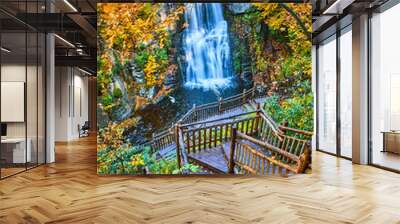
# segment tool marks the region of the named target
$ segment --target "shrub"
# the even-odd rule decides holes
[[[288,126],[294,128],[309,131],[313,131],[313,95],[311,89],[311,85],[309,81],[304,81],[291,93],[291,97],[287,98],[283,98],[277,95],[276,94],[266,99],[264,106],[265,111],[278,123],[282,124],[284,121],[288,121]]]

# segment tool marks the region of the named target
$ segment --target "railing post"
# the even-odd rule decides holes
[[[222,107],[223,99],[221,96],[219,99],[219,112],[222,112]]]
[[[177,166],[179,170],[181,167],[181,158],[180,153],[179,136],[179,128],[180,130],[179,124],[175,124],[175,136],[176,148],[177,162]]]
[[[242,97],[243,103],[244,105],[246,102],[245,96],[246,90],[247,89],[243,89]]]
[[[260,116],[261,111],[261,108],[260,103],[257,103],[256,106],[256,114],[255,125],[253,126],[256,126],[252,129],[255,131],[255,134],[258,134],[259,128],[259,126],[258,128],[260,122],[259,122],[261,115]]]
[[[282,122],[282,126],[287,127],[288,127],[288,122],[289,121],[285,120]],[[282,131],[285,136],[286,134],[286,130],[282,130],[281,128],[281,132]]]
[[[231,141],[230,152],[229,164],[228,171],[229,174],[234,174],[234,165],[235,167],[234,160],[234,154],[236,145],[237,129],[236,125],[235,123],[232,127]]]

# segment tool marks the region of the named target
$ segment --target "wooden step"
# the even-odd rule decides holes
[[[167,160],[176,159],[176,145],[173,141],[173,143],[166,147],[160,150],[155,153],[157,159],[161,159],[162,158]]]
[[[225,158],[225,156],[221,147],[222,146],[216,147],[208,149],[201,150],[200,152],[192,153],[188,154],[188,159],[197,164],[205,167],[213,172],[218,173],[227,173],[228,171],[228,163]]]

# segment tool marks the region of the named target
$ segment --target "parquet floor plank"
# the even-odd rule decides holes
[[[24,173],[0,181],[0,223],[159,223],[331,223],[400,223],[400,175],[368,166],[353,165],[350,161],[340,159],[318,152],[313,152],[313,173],[296,175],[288,178],[270,176],[266,177],[214,177],[141,177],[119,176],[101,177],[96,175],[96,140],[92,137],[67,144],[57,144],[56,153],[57,163],[39,167]]]

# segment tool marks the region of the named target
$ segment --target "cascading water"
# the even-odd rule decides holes
[[[187,63],[185,81],[185,87],[192,88],[198,88],[213,89],[227,87],[231,86],[231,80],[232,76],[230,68],[231,63],[229,42],[228,37],[228,27],[223,15],[222,5],[219,3],[188,3],[186,6],[185,18],[188,28],[184,31],[183,46],[185,53]]]

